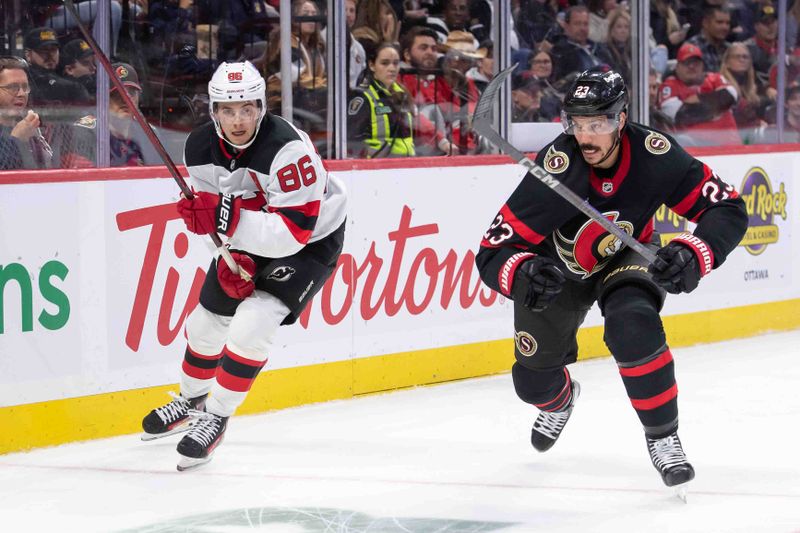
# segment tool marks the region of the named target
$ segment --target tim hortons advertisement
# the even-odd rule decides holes
[[[172,180],[159,176],[152,179],[1,186],[0,223],[4,229],[0,249],[0,407],[175,383],[185,343],[182,326],[197,300],[204,275],[214,255],[210,240],[188,233],[174,208],[178,191]],[[495,214],[522,177],[522,169],[513,165],[338,172],[349,189],[349,210],[345,247],[336,271],[295,325],[280,329],[269,357],[271,368],[276,369],[509,338],[513,335],[510,303],[481,284],[473,261],[479,241]],[[792,175],[798,171],[794,153],[704,158],[745,197],[752,224],[744,241],[720,271],[712,273],[693,294],[669,298],[666,313],[674,314],[796,298],[800,292],[791,261],[799,246],[791,234],[797,223]],[[665,210],[656,216],[662,233],[678,233],[686,224]],[[596,309],[586,319],[587,327],[602,324]]]

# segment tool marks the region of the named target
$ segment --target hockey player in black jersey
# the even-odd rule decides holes
[[[534,448],[543,452],[555,444],[570,416],[581,389],[566,367],[578,358],[576,334],[589,309],[597,301],[604,317],[604,341],[615,359],[628,396],[642,424],[650,457],[666,485],[676,487],[694,478],[694,470],[685,455],[678,437],[677,387],[673,360],[659,315],[667,292],[675,294],[694,291],[702,277],[721,265],[743,236],[748,222],[744,203],[736,191],[703,163],[692,157],[667,135],[627,120],[627,91],[621,75],[605,66],[582,72],[565,95],[562,116],[564,132],[539,152],[535,162],[634,238],[657,252],[657,261],[652,265],[531,175],[526,175],[486,231],[476,260],[483,282],[514,301],[515,359],[511,374],[518,397],[540,409],[530,437]],[[697,225],[692,233],[683,233],[662,247],[654,228],[653,215],[663,203]]]
[[[343,247],[346,201],[343,183],[328,174],[307,134],[267,110],[264,79],[250,62],[220,64],[208,85],[212,122],[194,129],[185,143],[184,160],[195,197],[191,200],[182,197],[176,206],[189,231],[202,235],[216,232],[225,236],[235,262],[253,278],[247,281],[220,259],[212,260],[196,308],[186,320],[187,345],[182,364],[180,391],[171,402],[150,412],[143,420],[144,440],[189,430],[178,445],[180,471],[207,462],[225,434],[228,420],[243,400],[267,360],[274,335],[280,325],[291,324],[332,273]]]

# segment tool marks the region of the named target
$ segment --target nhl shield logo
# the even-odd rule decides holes
[[[532,356],[538,350],[538,343],[530,333],[524,331],[515,332],[515,344],[521,355],[528,357]]]
[[[272,279],[280,282],[284,282],[288,280],[295,273],[295,269],[289,266],[283,265],[275,268],[267,277],[267,279]]]
[[[656,132],[652,132],[645,138],[645,148],[650,152],[656,155],[662,155],[671,149],[671,142],[664,136]]]
[[[551,146],[546,155],[544,161],[544,167],[550,174],[558,174],[564,172],[567,168],[569,164],[569,158],[565,152],[555,150],[555,146]]]
[[[606,181],[602,183],[602,192],[606,194],[610,194],[613,190],[613,183],[609,181]]]

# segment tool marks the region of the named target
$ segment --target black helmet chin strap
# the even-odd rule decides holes
[[[596,163],[591,166],[597,167],[601,164],[613,153],[616,148],[620,143],[620,138],[619,133],[617,130],[615,134],[615,139],[613,144],[604,157]]]
[[[614,151],[620,144],[621,137],[619,129],[615,129],[614,132],[615,137],[614,142],[611,147],[603,158],[592,166],[596,167],[603,163]],[[624,130],[624,125],[623,128]]]

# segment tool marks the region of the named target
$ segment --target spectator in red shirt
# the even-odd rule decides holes
[[[675,75],[669,77],[662,83],[659,94],[659,107],[675,124],[676,133],[686,133],[687,140],[698,145],[735,145],[742,144],[732,110],[738,99],[737,91],[717,72],[705,72],[702,52],[697,46],[685,42],[678,51]]]

